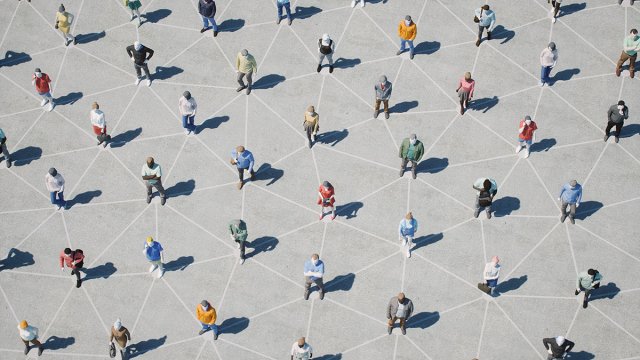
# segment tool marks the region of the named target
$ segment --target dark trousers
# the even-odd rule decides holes
[[[559,2],[554,1],[556,0],[551,0],[551,4],[554,10],[553,17],[557,17],[558,13],[559,12],[561,3]]]
[[[567,203],[563,201],[562,200],[561,209],[561,213],[563,216],[567,216],[568,215],[570,219],[575,219],[576,205],[575,203]],[[566,210],[567,206],[569,206],[570,210],[568,214]]]
[[[6,143],[2,143],[0,146],[0,151],[4,156],[5,161],[9,162],[11,161],[11,157],[9,152],[6,146]]]
[[[309,277],[306,277],[305,275],[305,291],[308,292],[310,288],[312,283],[316,283],[314,284],[318,286],[320,292],[324,293],[324,285],[323,280],[322,278],[318,278],[313,280]]]
[[[488,38],[487,40],[490,40],[491,34],[491,33],[489,30],[489,26],[485,26],[479,25],[478,35],[478,39],[482,39],[482,36],[485,29],[487,30],[487,34]]]
[[[634,5],[634,1],[636,0],[630,0],[630,5]],[[619,5],[622,4],[623,0],[618,0],[618,3]]]
[[[584,297],[583,302],[586,303],[590,300],[589,299],[591,293],[593,289],[586,289],[581,286],[580,287],[580,291],[584,292]]]
[[[411,171],[414,176],[416,173],[416,169],[418,164],[417,161],[408,159],[409,158],[403,158],[401,164],[401,171],[405,171],[407,164],[410,164],[411,166]]]
[[[252,79],[252,72],[246,73],[239,72],[237,78],[237,82],[238,82],[240,86],[244,87],[247,86],[250,88],[251,88],[253,82]],[[243,79],[246,75],[247,83],[247,85],[246,86],[243,80]]]
[[[134,63],[134,65],[138,79],[142,79],[141,74],[141,69],[145,71],[144,72],[148,80],[151,80],[150,72],[149,71],[147,63],[140,65]]]
[[[305,130],[309,143],[312,143],[315,138],[315,134],[314,136],[313,133],[313,126],[310,126],[305,129]],[[312,140],[312,135],[313,135],[313,139]]]
[[[621,130],[623,126],[623,122],[617,123],[610,121],[608,121],[607,126],[605,130],[606,135],[609,136],[611,128],[612,129],[615,125],[616,130],[615,135],[615,137],[619,137]]]
[[[165,194],[165,190],[161,182],[161,180],[158,180],[155,184],[151,184],[147,181],[145,184],[147,189],[147,196],[150,197],[152,196],[152,187],[155,187],[156,189],[159,193],[162,198],[166,197]]]
[[[386,100],[376,99],[375,104],[375,111],[378,112],[380,108],[380,104],[382,103],[384,107],[384,111],[385,113],[389,113],[389,100]]]
[[[245,241],[235,241],[239,244],[240,248],[240,257],[241,259],[245,259],[245,250],[246,248]]]
[[[242,168],[238,167],[237,170],[238,170],[239,180],[242,182],[244,179],[244,170],[248,170],[248,168]],[[255,176],[255,173],[252,169],[250,173],[251,175],[252,182]]]
[[[77,280],[78,281],[82,280],[80,278],[80,272],[79,268],[75,268],[77,269],[72,269],[71,271],[71,275],[75,275]]]
[[[627,54],[624,50],[622,52],[616,66],[616,73],[618,74],[621,70],[622,65],[628,60],[629,60],[629,68],[630,76],[632,77],[634,76],[635,68],[635,63],[637,58],[637,54],[632,56]]]
[[[281,19],[283,14],[283,8],[285,9],[286,15],[288,19],[291,19],[291,14],[290,3],[287,3],[283,4],[277,4],[278,19]]]
[[[30,342],[34,345],[38,347],[41,347],[42,345],[40,341],[36,338],[34,339],[29,341],[21,339],[27,348],[28,347]]]

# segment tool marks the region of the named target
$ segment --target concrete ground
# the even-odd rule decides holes
[[[640,247],[637,220],[640,213],[640,98],[640,81],[613,74],[625,34],[640,23],[640,7],[618,6],[615,0],[564,1],[560,18],[552,25],[545,0],[491,0],[498,19],[493,39],[476,48],[473,10],[484,1],[454,0],[375,0],[352,10],[349,0],[293,0],[294,22],[276,25],[273,0],[217,0],[220,34],[214,39],[211,30],[201,34],[196,1],[143,0],[144,24],[138,29],[120,0],[67,0],[64,5],[76,17],[72,29],[79,42],[66,48],[52,24],[59,2],[1,0],[0,11],[0,124],[16,163],[0,168],[0,359],[25,359],[15,325],[24,318],[38,328],[47,348],[42,358],[107,358],[108,330],[118,316],[132,334],[131,356],[147,359],[286,359],[294,340],[305,335],[317,359],[547,359],[541,339],[562,334],[576,343],[570,359],[640,359]],[[402,289],[416,306],[406,336],[386,333],[385,305]],[[303,263],[316,251],[326,263],[326,298],[303,300]],[[134,70],[123,49],[137,39],[156,51],[149,64],[155,78],[151,87],[134,85]],[[170,197],[163,207],[156,196],[147,206],[139,169],[150,155],[164,168],[163,181]],[[398,178],[398,145],[415,131],[427,150],[414,181],[408,172]],[[499,187],[493,219],[473,218],[474,180],[486,176],[497,180]],[[576,178],[585,188],[575,225],[560,222],[557,195],[563,183]],[[234,56],[246,47],[259,62],[254,91],[249,96],[235,92]],[[241,191],[236,190],[237,174],[229,163],[230,151],[242,143],[255,154],[258,176]],[[607,109],[623,98],[631,110],[619,143],[602,141]],[[64,247],[82,248],[86,256],[84,286],[77,290],[72,276],[59,270],[58,254]],[[383,73],[393,82],[391,119],[372,119],[373,85]],[[141,247],[150,234],[166,248],[167,273],[159,280],[148,273]],[[587,310],[574,295],[576,273],[593,267],[605,276]],[[188,89],[199,102],[197,135],[185,136],[177,114],[177,100]],[[421,224],[411,259],[400,252],[396,225],[409,209]],[[514,154],[519,120],[529,113],[538,124],[537,141],[529,158]],[[200,336],[194,308],[204,298],[216,307],[222,335],[214,342],[210,333]],[[418,24],[417,53],[412,61],[408,53],[398,56],[397,24],[409,13]],[[30,81],[36,66],[51,76],[58,104],[52,112],[44,111]],[[54,210],[42,178],[54,166],[65,178],[69,210]],[[498,254],[503,267],[497,296],[489,297],[476,289],[486,260]],[[561,54],[550,87],[538,87],[539,53],[552,39]],[[325,179],[335,186],[339,217],[318,222],[317,187]],[[472,109],[462,116],[456,113],[456,84],[465,71],[472,71],[477,87]],[[241,266],[225,224],[241,216],[249,227],[248,260]],[[316,43],[324,32],[336,40],[336,71],[316,73]],[[94,100],[105,113],[113,143],[107,148],[97,147],[88,116]],[[321,118],[319,143],[307,149],[301,121],[306,107],[314,104]]]

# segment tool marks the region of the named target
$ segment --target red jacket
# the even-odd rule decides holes
[[[67,257],[63,250],[60,254],[59,259],[60,267],[63,267],[63,264],[67,266],[69,268],[74,269],[76,268],[76,264],[82,262],[84,258],[83,254],[77,251],[72,251],[72,252],[69,257],[68,255]],[[73,262],[75,261],[75,264]]]
[[[317,203],[322,205],[325,206],[333,206],[333,205],[335,201],[334,194],[334,188],[332,187],[325,189],[321,184],[318,190],[320,196]],[[328,203],[324,202],[328,200]]]

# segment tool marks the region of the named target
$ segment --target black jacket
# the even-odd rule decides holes
[[[215,1],[211,0],[199,0],[198,10],[199,10],[200,15],[201,15],[208,18],[212,18],[215,16],[216,12],[216,8]]]
[[[562,346],[558,345],[555,338],[543,338],[543,344],[547,350],[551,347],[551,355],[555,358],[562,358],[565,352],[569,352],[573,348],[575,344],[573,342],[566,339],[565,340]]]
[[[128,52],[129,57],[133,57],[134,59],[135,64],[139,65],[143,64],[145,60],[148,60],[153,56],[154,52],[153,50],[143,45],[140,51],[136,51],[134,45],[130,45],[126,48],[127,54]]]

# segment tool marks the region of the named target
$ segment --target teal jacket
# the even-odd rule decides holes
[[[417,162],[420,161],[424,154],[424,147],[422,141],[416,140],[414,152],[414,158],[408,160],[412,160]],[[399,151],[399,157],[403,159],[408,157],[407,156],[410,146],[410,142],[409,138],[405,138],[402,142]]]
[[[580,289],[581,286],[584,289],[588,290],[592,289],[594,285],[600,282],[602,278],[602,276],[599,272],[595,275],[593,279],[592,278],[587,272],[588,271],[584,271],[580,273],[579,272],[577,279],[576,289]]]
[[[236,241],[241,242],[243,242],[247,240],[248,234],[246,223],[242,220],[234,220],[229,223],[228,228],[232,236],[233,235],[234,236]]]

